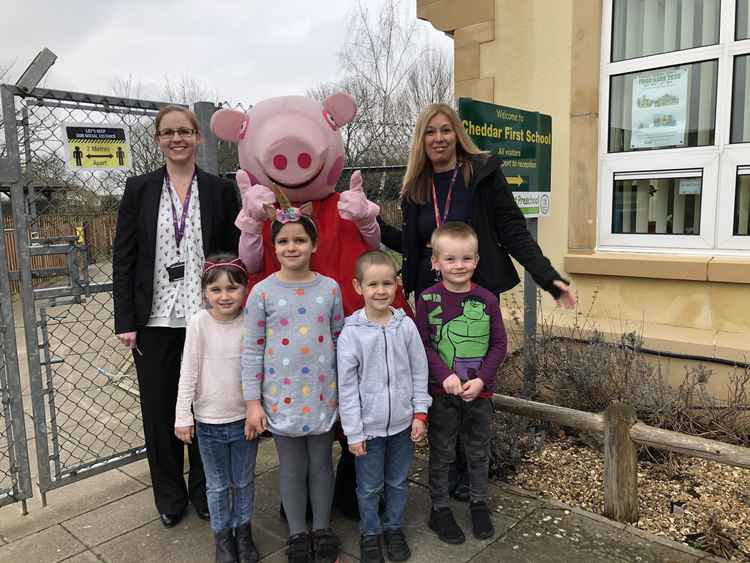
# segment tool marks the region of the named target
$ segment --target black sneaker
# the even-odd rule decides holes
[[[404,534],[401,529],[394,529],[392,530],[385,530],[383,534],[387,552],[388,558],[391,561],[404,561],[410,558],[411,553]]]
[[[288,546],[286,554],[288,563],[313,563],[313,558],[310,537],[307,532],[303,532],[290,537],[287,543]]]
[[[447,507],[436,509],[432,508],[428,524],[429,528],[436,532],[440,540],[449,544],[461,544],[465,542],[465,535],[454,519],[451,509]]]
[[[479,501],[477,502],[470,502],[470,508],[474,537],[481,540],[488,539],[494,536],[495,530],[491,520],[489,510],[485,501]]]
[[[362,535],[360,538],[360,561],[363,563],[384,563],[383,555],[380,540],[380,535],[375,534],[373,535]]]
[[[333,563],[338,562],[340,541],[334,532],[329,528],[316,530],[313,533],[313,541],[314,561],[317,563]]]

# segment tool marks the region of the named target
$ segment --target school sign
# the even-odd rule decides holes
[[[552,139],[551,134],[551,117],[547,115],[473,100],[469,98],[459,98],[459,114],[465,128],[479,148],[503,159],[503,172],[525,217],[532,218],[550,215],[551,167]]]

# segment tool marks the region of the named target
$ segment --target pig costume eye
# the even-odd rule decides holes
[[[336,131],[337,129],[337,125],[333,116],[329,111],[325,110],[323,112],[323,116],[326,121],[331,128],[332,130]]]

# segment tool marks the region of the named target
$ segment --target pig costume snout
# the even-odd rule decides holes
[[[292,203],[296,203],[322,199],[334,191],[344,165],[344,147],[338,129],[352,119],[356,112],[356,105],[348,94],[340,93],[328,97],[322,102],[299,96],[287,96],[261,101],[246,114],[235,110],[218,110],[211,119],[211,129],[220,138],[238,143],[240,166],[248,174],[251,185],[279,186]]]

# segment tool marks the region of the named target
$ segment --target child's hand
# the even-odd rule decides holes
[[[356,457],[361,457],[366,455],[366,441],[355,443],[349,443],[348,448],[350,452]]]
[[[452,374],[443,381],[443,388],[447,394],[454,395],[460,395],[462,392],[462,385],[460,380],[456,373]]]
[[[267,417],[259,400],[254,401],[246,401],[246,408],[245,438],[251,440],[257,437],[265,431],[267,427]]]
[[[194,436],[194,427],[192,424],[191,426],[175,427],[175,434],[178,439],[187,444],[191,444]]]
[[[469,402],[474,400],[484,388],[484,382],[481,378],[476,378],[470,380],[463,384],[462,392],[459,394],[464,401]]]
[[[426,432],[426,424],[421,420],[414,418],[411,429],[411,440],[415,443],[420,443],[424,439]]]
[[[244,436],[246,440],[253,440],[258,436],[252,422],[250,418],[246,412],[246,417],[244,427]]]

